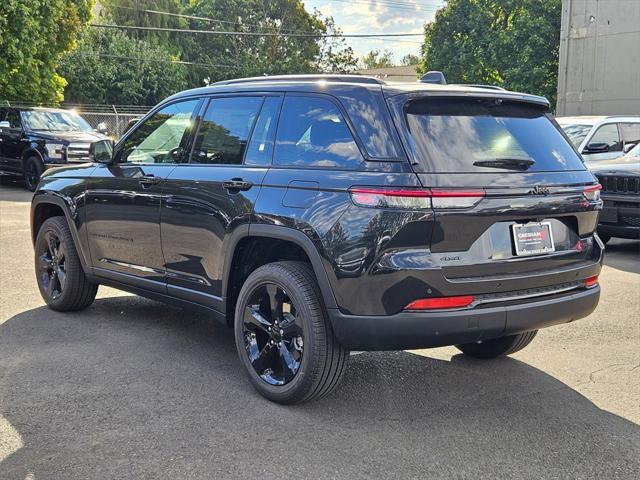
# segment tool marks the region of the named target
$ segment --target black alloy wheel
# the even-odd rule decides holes
[[[243,283],[236,302],[234,324],[236,348],[241,362],[251,383],[258,392],[269,400],[284,404],[296,404],[320,398],[334,390],[342,376],[349,352],[339,344],[327,315],[313,269],[309,263],[296,261],[281,261],[264,265],[254,270]]]
[[[81,310],[89,306],[94,300],[99,286],[91,281],[85,276],[73,239],[68,223],[64,217],[56,216],[44,221],[37,234],[34,248],[35,266],[38,287],[42,297],[50,308],[57,311],[74,311]]]
[[[40,180],[43,170],[40,160],[36,157],[29,157],[26,161],[24,167],[24,179],[26,188],[31,191],[35,191]]]
[[[44,233],[45,242],[41,244],[38,254],[38,271],[39,278],[42,288],[50,299],[54,300],[60,297],[65,289],[66,279],[66,259],[64,246],[57,234],[50,230]]]
[[[271,283],[265,283],[254,289],[244,310],[243,327],[243,334],[246,352],[249,360],[256,373],[266,382],[271,385],[284,385],[290,382],[299,371],[304,351],[304,337],[302,325],[295,306],[282,286]]]

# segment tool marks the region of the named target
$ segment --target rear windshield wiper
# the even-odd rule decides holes
[[[472,164],[475,166],[506,169],[523,171],[528,169],[535,164],[534,160],[522,158],[497,158],[492,160],[486,160],[476,161]]]

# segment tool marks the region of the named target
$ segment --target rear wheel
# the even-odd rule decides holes
[[[466,355],[476,358],[489,359],[509,355],[523,349],[533,340],[537,333],[537,330],[531,331],[480,342],[458,345],[455,346]]]
[[[41,175],[43,171],[43,166],[41,160],[35,156],[31,156],[26,159],[24,166],[24,180],[26,188],[31,191],[35,191],[39,182]]]
[[[87,279],[82,268],[68,225],[64,217],[53,217],[46,220],[38,232],[35,244],[35,263],[38,285],[41,295],[49,307],[58,311],[74,311],[86,308],[94,301],[98,286]]]
[[[301,262],[279,262],[262,266],[250,274],[241,289],[235,311],[235,337],[238,354],[253,386],[267,399],[284,404],[293,404],[320,398],[333,390],[340,381],[349,352],[337,342],[323,306],[313,271],[308,264]]]

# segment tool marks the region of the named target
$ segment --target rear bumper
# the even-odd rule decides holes
[[[596,286],[590,289],[573,291],[569,293],[539,300],[494,307],[451,311],[427,312],[403,312],[389,316],[358,316],[346,315],[334,309],[328,311],[334,331],[338,339],[344,346],[353,350],[395,350],[425,348],[469,343],[542,328],[573,321],[587,316],[594,311],[599,301],[600,287]]]

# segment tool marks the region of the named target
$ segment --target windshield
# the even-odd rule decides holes
[[[417,169],[422,172],[478,172],[526,170],[539,171],[585,170],[582,161],[544,112],[537,107],[523,103],[489,99],[430,98],[411,101],[405,107],[406,117],[413,149],[418,162]]]
[[[28,110],[21,113],[24,126],[29,130],[38,131],[93,131],[92,127],[80,116],[70,111],[44,111]]]
[[[574,124],[561,124],[562,128],[566,134],[570,139],[576,148],[578,148],[586,137],[589,132],[593,127],[592,125]]]
[[[630,150],[625,156],[629,158],[635,158],[640,159],[640,143],[638,143],[635,147]]]

